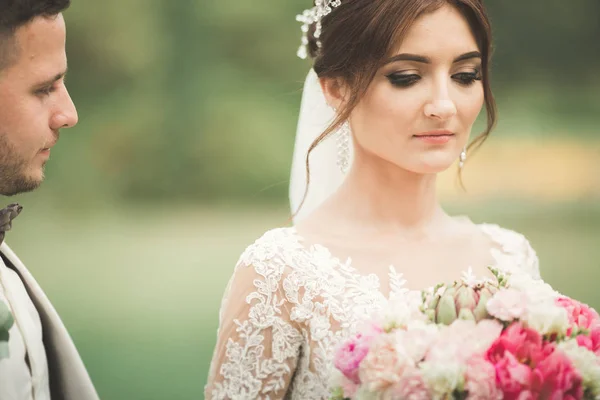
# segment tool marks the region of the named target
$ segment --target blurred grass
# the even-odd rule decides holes
[[[236,260],[245,247],[268,228],[287,224],[287,210],[283,207],[241,209],[237,207],[219,207],[198,209],[180,206],[145,206],[67,213],[53,211],[40,205],[28,207],[24,200],[26,208],[8,237],[9,243],[29,267],[54,303],[72,334],[102,398],[112,400],[200,399],[205,382],[217,327],[217,315],[222,293]],[[597,242],[600,229],[600,205],[591,203],[553,204],[525,204],[521,202],[498,201],[491,203],[447,207],[452,213],[469,214],[474,221],[498,223],[526,234],[541,258],[542,272],[547,281],[563,292],[600,308],[600,296],[595,285],[600,277],[600,247]]]

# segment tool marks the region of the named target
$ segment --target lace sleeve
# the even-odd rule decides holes
[[[541,276],[539,264],[539,259],[536,252],[533,248],[528,240],[523,236],[523,247],[524,261],[525,259],[524,266],[526,272],[530,274],[533,278],[537,279],[541,279]]]
[[[523,234],[491,224],[486,224],[482,227],[500,248],[492,252],[499,265],[509,269],[516,268],[525,272],[536,279],[541,279],[539,260],[536,252],[533,248],[528,240]]]
[[[248,249],[241,258],[229,283],[220,309],[220,323],[217,336],[217,344],[214,352],[207,384],[205,390],[205,399],[274,399],[284,398],[295,369],[303,338],[297,323],[292,321],[290,317],[289,306],[284,295],[281,283],[285,267],[281,257],[275,257],[267,251],[256,248],[252,251]]]

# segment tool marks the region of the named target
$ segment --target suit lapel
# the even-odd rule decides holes
[[[76,349],[74,344],[58,314],[39,285],[25,266],[11,249],[4,242],[0,247],[0,252],[7,258],[21,278],[39,314],[42,323],[44,344],[47,355],[49,370],[52,399],[73,400],[99,400],[98,396],[82,361]]]

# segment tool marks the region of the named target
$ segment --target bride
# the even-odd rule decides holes
[[[436,176],[457,162],[462,169],[469,149],[484,140],[495,123],[496,113],[489,78],[491,30],[482,0],[316,0],[317,5],[297,18],[303,23],[304,38],[298,56],[311,55],[314,65],[306,80],[292,172],[291,199],[295,214],[295,226],[269,230],[242,254],[226,290],[221,309],[218,336],[205,393],[206,399],[323,399],[328,397],[328,380],[335,346],[389,299],[400,293],[416,293],[437,283],[456,280],[469,267],[479,277],[487,276],[487,265],[540,277],[537,256],[523,235],[491,224],[475,224],[466,217],[451,217],[443,210],[436,198]],[[469,142],[472,125],[485,104],[489,129]]]

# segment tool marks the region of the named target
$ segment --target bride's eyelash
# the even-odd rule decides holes
[[[482,79],[481,72],[477,68],[477,70],[470,72],[461,72],[453,75],[452,78],[460,84],[465,86],[469,86],[475,83],[475,81],[481,81]]]
[[[420,75],[414,74],[391,73],[385,76],[390,82],[393,86],[400,87],[407,87],[411,86],[421,79]]]
[[[393,86],[400,87],[404,88],[409,87],[415,84],[422,79],[420,75],[416,74],[391,73],[385,76]],[[478,81],[482,81],[481,71],[477,69],[471,72],[460,72],[453,75],[452,74],[452,78],[458,83],[465,86],[469,86]]]

